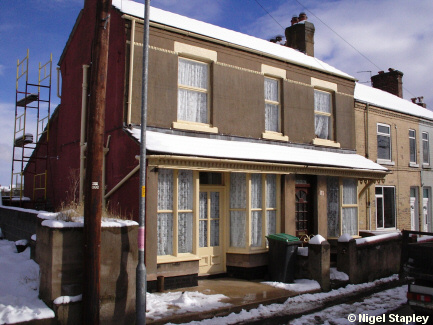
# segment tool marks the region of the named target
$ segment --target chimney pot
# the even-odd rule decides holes
[[[303,21],[308,19],[308,18],[305,12],[301,12],[299,15],[299,22]]]
[[[295,15],[294,15],[291,20],[291,24],[292,26],[297,23],[299,22],[299,20],[297,16]]]

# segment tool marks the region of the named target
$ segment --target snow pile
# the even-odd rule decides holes
[[[348,234],[346,233],[342,235],[342,236],[338,238],[338,242],[348,242],[353,238]]]
[[[32,260],[30,260],[30,249],[28,248],[22,253],[16,253],[15,243],[10,241],[0,240],[0,272],[2,281],[0,281],[0,324],[22,322],[34,319],[39,319],[54,318],[54,312],[45,305],[42,301],[38,299],[39,279],[39,266]]]
[[[309,242],[309,244],[317,245],[321,245],[322,241],[323,242],[327,240],[322,236],[319,234],[318,234],[312,238]]]
[[[173,308],[177,314],[182,314],[186,313],[217,309],[223,307],[229,306],[231,304],[219,302],[223,299],[226,299],[227,297],[221,294],[212,295],[208,295],[198,292],[170,292],[166,293],[147,293],[146,298],[147,301],[146,310],[147,317],[155,320],[163,318],[169,311],[173,312]]]
[[[359,245],[365,244],[368,243],[372,243],[385,240],[394,238],[402,236],[400,232],[394,232],[392,233],[375,236],[360,238],[356,239],[356,244]]]
[[[331,280],[342,281],[347,281],[349,280],[349,276],[346,273],[338,271],[336,268],[330,268],[330,278]]]
[[[62,296],[57,298],[52,302],[57,305],[73,303],[74,302],[82,301],[82,295],[79,295],[75,296]]]
[[[84,217],[76,217],[72,219],[75,221],[70,221],[62,220],[61,213],[51,213],[46,212],[38,214],[38,218],[45,220],[41,224],[48,227],[53,228],[78,228],[84,226]],[[134,221],[130,220],[103,218],[101,222],[101,227],[123,227],[127,226],[138,225],[138,223]]]
[[[310,291],[319,290],[321,288],[318,282],[314,280],[304,279],[298,279],[293,283],[269,282],[261,282],[264,284],[272,286],[278,288],[282,289],[299,293],[312,292]]]

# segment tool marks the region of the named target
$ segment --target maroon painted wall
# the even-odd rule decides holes
[[[50,123],[48,174],[48,200],[56,209],[71,199],[71,183],[73,179],[79,176],[80,156],[80,134],[83,70],[83,65],[90,65],[95,13],[92,1],[87,1],[84,9],[81,13],[71,34],[59,63],[62,77],[61,105],[52,117]],[[106,193],[110,190],[132,170],[139,163],[134,157],[139,154],[139,147],[123,130],[123,107],[125,64],[125,53],[126,43],[124,21],[117,10],[112,10],[110,21],[110,43],[107,85],[107,99],[105,127],[105,144],[110,135],[109,150],[106,156]],[[138,192],[138,173],[111,196],[108,204],[109,208],[115,210],[122,206],[121,214],[126,216],[132,213],[137,219],[138,211],[138,195],[131,195],[131,191]],[[27,173],[25,177],[25,190],[26,196],[32,197],[33,185],[33,176]],[[91,76],[89,71],[89,85]]]

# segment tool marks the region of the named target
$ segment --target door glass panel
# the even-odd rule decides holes
[[[199,246],[202,247],[207,247],[208,237],[208,232],[207,227],[208,229],[207,213],[208,207],[207,209],[208,204],[207,197],[208,192],[200,192],[199,197]]]
[[[219,246],[219,229],[220,207],[220,193],[218,192],[211,192],[210,195],[211,202],[210,205],[210,223],[211,221],[210,230],[210,246]]]

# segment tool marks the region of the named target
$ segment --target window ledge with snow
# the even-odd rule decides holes
[[[410,162],[409,165],[409,167],[416,168],[420,167],[419,166],[419,164],[412,162]]]

